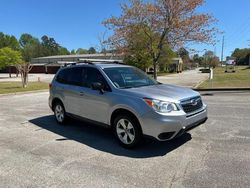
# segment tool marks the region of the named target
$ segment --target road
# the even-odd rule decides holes
[[[171,84],[193,88],[197,86],[208,78],[209,75],[206,73],[202,73],[198,70],[201,68],[199,68],[192,70],[188,70],[183,72],[179,74],[172,74],[164,76],[159,76],[157,80],[165,84]]]
[[[57,125],[47,104],[48,92],[5,96],[0,96],[0,187],[146,187],[191,187],[249,187],[250,183],[250,96],[249,92],[203,94],[204,101],[209,105],[209,119],[205,124],[195,129],[176,140],[168,142],[156,142],[147,140],[145,144],[134,150],[127,150],[119,147],[110,130],[83,122],[73,121],[65,126]]]
[[[196,86],[200,83],[204,81],[208,78],[208,74],[206,74],[199,72],[199,69],[194,69],[196,70],[189,70],[182,72],[184,73],[176,74],[172,74],[164,76],[159,76],[157,81],[168,84],[173,84],[181,86],[189,87],[191,88]],[[29,81],[36,81],[40,80],[41,82],[45,82],[50,83],[54,76],[53,74],[29,74]],[[0,82],[9,81],[21,81],[21,77],[16,78],[15,74],[12,75],[12,78],[9,78],[9,76],[10,75],[1,73],[0,76]]]

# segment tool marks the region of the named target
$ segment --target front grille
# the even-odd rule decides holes
[[[181,105],[185,113],[191,113],[196,111],[202,108],[203,107],[203,103],[202,102],[201,97],[196,97],[189,99],[181,102]]]

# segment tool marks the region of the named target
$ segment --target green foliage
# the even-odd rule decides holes
[[[61,46],[56,42],[54,38],[51,38],[45,35],[41,38],[41,42],[36,38],[29,34],[25,33],[23,34],[22,34],[19,40],[19,41],[21,48],[22,55],[25,62],[30,62],[30,61],[32,58],[48,56],[57,55],[69,55],[70,53],[67,49],[67,48]]]
[[[177,55],[168,45],[164,45],[162,51],[161,55],[159,59],[159,65],[160,71],[166,72],[168,68],[168,67],[172,62],[172,58],[178,57],[177,56]]]
[[[51,38],[45,35],[43,36],[42,36],[41,40],[41,44],[43,48],[42,53],[43,51],[43,56],[47,56],[58,55],[59,53],[59,51],[60,45],[56,42],[54,38]]]
[[[127,43],[125,51],[125,57],[124,62],[130,65],[136,66],[137,67],[145,71],[147,71],[145,70],[153,65],[152,51],[156,53],[159,49],[158,50],[157,42],[152,42],[152,45],[149,45],[148,40],[148,35],[151,35],[152,39],[152,40],[156,41],[159,40],[160,36],[150,31],[149,28],[143,25],[133,25],[127,39]],[[164,43],[161,50],[161,54],[158,61],[161,70],[163,71],[166,69],[166,65],[171,61],[172,57],[175,57],[175,54],[168,45]]]
[[[89,54],[95,54],[96,53],[96,49],[94,47],[90,47],[88,51]]]
[[[179,49],[177,53],[178,53],[178,54],[182,59],[184,63],[189,63],[190,61],[189,53],[186,49],[182,47],[182,48]]]
[[[193,62],[195,63],[199,63],[197,64],[202,65],[203,61],[204,61],[204,57],[200,56],[198,55],[200,54],[195,54],[193,57]]]
[[[22,34],[19,40],[20,46],[22,47],[21,50],[23,58],[25,62],[29,62],[31,59],[32,58],[38,57],[42,56],[43,52],[43,48],[38,39],[34,37],[29,34],[25,33],[26,34]]]
[[[58,55],[70,55],[70,53],[67,48],[63,47],[59,47],[59,51]]]
[[[2,68],[12,65],[22,64],[23,63],[22,58],[21,52],[17,51],[14,50],[8,47],[5,47],[0,49],[0,68]]]
[[[19,44],[16,38],[13,36],[8,35],[1,32],[0,33],[0,48],[8,47],[14,50],[19,50],[20,48]]]
[[[88,54],[89,52],[87,49],[79,48],[76,50],[76,54]]]
[[[27,33],[23,33],[25,34],[22,34],[19,40],[19,43],[22,48],[23,48],[32,43],[39,43],[39,40],[31,35]]]
[[[237,64],[240,65],[248,65],[249,63],[250,48],[246,48],[242,49],[236,48],[232,54],[232,57],[235,57],[236,59]]]

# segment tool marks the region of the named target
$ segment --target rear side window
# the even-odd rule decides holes
[[[73,67],[75,68],[70,68],[61,70],[58,74],[56,80],[58,82],[64,84],[74,85],[79,86],[83,86],[84,70],[84,68],[82,67]]]
[[[69,72],[69,69],[65,69],[61,70],[58,74],[56,78],[56,81],[63,84],[67,84],[67,76]]]

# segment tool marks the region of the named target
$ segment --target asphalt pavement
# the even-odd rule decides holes
[[[5,96],[0,96],[0,187],[130,187],[238,187],[249,187],[250,181],[250,92],[232,92],[202,93],[204,101],[208,104],[209,112],[209,118],[206,123],[177,139],[169,142],[157,142],[148,140],[139,148],[132,150],[123,149],[117,143],[110,130],[88,123],[77,121],[71,121],[68,125],[62,126],[57,124],[48,106],[48,92]]]

